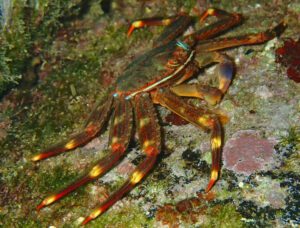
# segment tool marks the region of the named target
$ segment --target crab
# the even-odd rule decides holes
[[[161,132],[154,105],[159,105],[163,106],[192,124],[211,133],[211,144],[212,162],[210,178],[205,191],[209,192],[219,178],[221,163],[221,151],[223,143],[222,132],[222,127],[228,120],[227,116],[219,112],[211,111],[208,107],[219,103],[230,85],[234,74],[234,63],[227,55],[218,51],[238,46],[263,43],[281,34],[286,26],[285,22],[281,22],[275,27],[264,32],[236,37],[214,38],[242,22],[242,15],[237,13],[231,13],[215,8],[209,8],[199,17],[200,23],[204,22],[208,16],[215,16],[217,21],[191,34],[183,35],[189,26],[197,22],[197,17],[182,15],[166,18],[155,18],[143,19],[132,22],[128,31],[128,37],[136,29],[148,26],[167,26],[162,34],[156,41],[153,48],[144,54],[138,57],[129,64],[113,86],[109,90],[107,100],[98,103],[81,131],[72,135],[69,139],[49,147],[33,157],[32,161],[39,161],[62,153],[83,145],[98,135],[108,120],[112,117],[109,140],[110,150],[108,155],[102,159],[85,175],[69,186],[57,193],[46,197],[37,207],[37,211],[53,203],[83,185],[105,174],[124,156],[134,131],[132,122],[135,122],[141,149],[145,153],[145,157],[135,169],[125,183],[88,216],[82,221],[83,225],[96,218],[107,210],[140,182],[149,173],[156,161],[161,151]],[[218,87],[198,83],[186,83],[189,79],[196,75],[200,69],[215,63],[219,64],[216,73],[218,79]],[[204,99],[208,105],[195,106],[187,102],[183,97]]]

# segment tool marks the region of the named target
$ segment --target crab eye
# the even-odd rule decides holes
[[[190,51],[190,49],[189,45],[179,40],[177,40],[176,43],[177,46],[180,47],[186,51]]]

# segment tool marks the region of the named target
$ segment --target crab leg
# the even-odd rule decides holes
[[[237,13],[229,13],[225,11],[218,9],[214,8],[210,8],[205,11],[200,18],[200,22],[202,22],[209,16],[215,16],[220,19],[219,20],[199,30],[192,34],[187,36],[188,37],[195,37],[197,41],[198,40],[205,40],[214,37],[219,34],[241,23],[242,19],[242,15]]]
[[[37,206],[37,211],[44,207],[53,203],[86,183],[91,181],[106,173],[113,166],[117,163],[122,155],[123,155],[127,148],[131,137],[132,129],[132,110],[131,103],[123,98],[119,98],[121,99],[116,99],[115,105],[115,111],[114,118],[112,122],[111,139],[111,150],[110,154],[102,159],[91,169],[89,173],[75,182],[58,193],[50,196],[46,198]]]
[[[141,28],[147,26],[160,25],[167,26],[167,27],[160,36],[155,43],[155,46],[163,45],[170,41],[175,39],[183,33],[193,21],[193,17],[185,15],[181,15],[177,16],[164,19],[162,18],[152,18],[137,20],[132,23],[128,30],[127,34],[129,37],[136,28]],[[198,31],[192,34],[188,35],[186,39],[192,38],[196,38],[198,40],[204,40],[215,36],[239,24],[242,20],[242,15],[235,13],[229,13],[225,11],[217,9],[212,8],[205,11],[200,18],[200,22],[202,22],[209,16],[215,16],[220,19],[220,20],[210,25],[205,27]],[[188,40],[185,41],[189,43]]]
[[[209,104],[213,105],[217,104],[220,100],[223,94],[222,93],[219,89],[206,85],[202,85],[197,83],[193,83],[191,84],[181,84],[170,88],[170,90],[174,93],[179,96],[188,97],[195,97],[206,100]]]
[[[207,193],[212,188],[218,178],[219,173],[220,169],[221,151],[222,141],[222,127],[218,117],[214,114],[204,109],[190,105],[186,103],[179,97],[174,94],[168,90],[164,90],[160,89],[155,93],[152,94],[152,98],[155,103],[158,103],[175,113],[194,125],[198,127],[202,128],[206,130],[211,130],[211,138],[212,158],[212,162],[211,175],[210,180],[207,186],[206,191]]]
[[[167,26],[160,36],[159,37],[154,43],[155,47],[166,44],[180,36],[187,28],[192,22],[192,17],[185,15],[180,15],[178,16],[172,17],[164,19],[162,18],[151,18],[138,20],[133,22],[130,27],[128,31],[128,36],[135,30],[133,29],[140,28],[146,26],[160,25],[161,26]]]
[[[134,21],[131,23],[129,28],[127,32],[127,36],[130,36],[133,32],[135,29],[144,27],[149,26],[165,26],[170,24],[178,18],[176,17],[171,17],[169,18],[150,18],[142,19]]]
[[[46,149],[41,153],[34,156],[31,160],[33,161],[37,161],[45,159],[73,149],[86,143],[96,136],[95,135],[102,129],[102,128],[107,119],[110,112],[110,108],[112,104],[113,99],[111,97],[109,100],[105,102],[102,106],[97,107],[95,111],[92,112],[92,117],[88,123],[82,131],[76,134],[75,134],[69,139],[52,146]],[[95,112],[98,112],[99,110],[99,114],[95,114]]]
[[[274,38],[278,36],[283,32],[286,27],[286,23],[283,21],[273,28],[261,33],[244,35],[242,36],[233,37],[229,37],[204,41],[200,42],[202,43],[197,44],[196,48],[197,52],[204,52],[220,50],[228,48],[230,48],[243,45],[247,45],[263,43]]]
[[[216,52],[209,52],[203,54],[201,53],[196,56],[196,62],[198,63],[198,67],[201,68],[205,66],[215,62],[219,63],[217,73],[219,80],[219,84],[218,88],[212,87],[207,85],[193,84],[181,84],[171,87],[171,91],[179,96],[196,97],[206,100],[209,104],[214,105],[218,103],[227,90],[232,80],[234,72],[234,65],[231,59],[227,55]]]
[[[205,66],[215,62],[219,63],[218,70],[219,84],[218,88],[211,87],[206,85],[194,84],[181,84],[171,87],[171,91],[179,96],[196,97],[206,100],[209,104],[214,105],[218,103],[224,94],[227,90],[232,80],[234,72],[234,66],[233,61],[226,55],[214,51],[226,48],[248,44],[252,44],[261,43],[265,42],[279,35],[286,28],[285,21],[276,26],[272,29],[262,33],[255,34],[229,38],[218,39],[214,40],[204,41],[197,45],[196,48],[198,54],[196,57],[196,61],[198,64],[199,68],[205,67]]]
[[[142,149],[146,155],[145,159],[140,163],[130,177],[124,184],[121,188],[111,195],[101,206],[97,208],[83,221],[83,225],[94,219],[103,213],[117,201],[125,194],[131,190],[136,184],[140,182],[153,166],[160,151],[160,131],[156,116],[155,115],[155,111],[151,100],[147,94],[138,94],[134,99],[134,101],[136,120],[139,138],[141,145]]]
[[[241,15],[236,13],[230,13],[226,11],[216,8],[208,8],[208,9],[204,11],[200,17],[200,22],[204,22],[209,16],[214,16],[218,18],[226,18],[241,17]]]

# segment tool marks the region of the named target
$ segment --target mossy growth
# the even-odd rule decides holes
[[[153,221],[148,219],[145,215],[146,214],[137,207],[133,205],[123,205],[122,203],[122,208],[119,209],[113,212],[109,212],[109,211],[101,216],[101,219],[98,219],[90,223],[91,227],[105,227],[109,228],[118,227],[122,228],[129,227],[153,227]],[[130,213],[127,212],[130,211]]]
[[[12,106],[5,110],[5,117],[11,121],[11,125],[7,129],[7,138],[0,143],[1,150],[0,171],[0,192],[5,193],[0,204],[0,226],[7,227],[13,226],[22,227],[48,227],[52,225],[59,227],[74,227],[80,216],[84,216],[91,212],[92,208],[96,203],[98,197],[88,196],[89,186],[85,186],[69,196],[43,210],[38,215],[35,211],[36,206],[43,197],[64,187],[78,176],[78,166],[66,166],[63,160],[65,155],[43,161],[37,165],[29,161],[33,154],[41,149],[66,137],[74,130],[79,128],[87,117],[95,101],[104,97],[106,87],[101,84],[103,70],[108,70],[115,73],[117,77],[122,68],[119,63],[129,62],[133,57],[135,49],[149,45],[144,38],[151,40],[153,36],[151,32],[164,29],[157,27],[137,30],[131,38],[127,39],[126,34],[127,22],[137,18],[136,13],[143,17],[154,16],[163,11],[163,16],[174,15],[176,9],[188,12],[194,5],[196,1],[140,1],[136,0],[124,1],[113,1],[112,12],[103,14],[98,3],[106,0],[71,0],[35,1],[15,0],[12,12],[13,20],[5,26],[11,28],[9,32],[2,27],[0,54],[0,72],[6,76],[0,78],[0,94],[21,80],[32,82],[30,77],[25,78],[38,67],[38,71],[47,75],[40,80],[37,86],[26,91],[16,90],[4,98]],[[137,193],[133,192],[133,197],[122,200],[119,205],[111,209],[100,218],[91,223],[90,227],[153,227],[152,220],[148,220],[141,209],[134,203]],[[236,211],[233,205],[225,204],[212,210],[208,216],[214,227],[224,224],[233,227],[240,225],[240,215]],[[149,198],[157,200],[151,190],[159,191],[165,188],[166,182],[150,184],[146,183],[155,180],[155,171],[153,177],[148,176],[148,180],[141,185],[147,187]],[[148,7],[150,14],[143,14],[140,5],[156,4],[160,7]],[[118,181],[111,184],[110,192],[119,186]],[[203,163],[195,164],[197,169],[202,167]],[[216,1],[215,6],[222,8]],[[92,7],[91,13],[86,12]],[[226,195],[224,199],[230,197]]]
[[[235,228],[244,227],[244,225],[242,221],[242,217],[236,209],[234,205],[230,203],[228,203],[224,205],[218,205],[208,209],[208,215],[212,217],[208,219],[209,223],[206,223],[202,226],[206,228],[213,227]]]
[[[278,155],[283,157],[283,162],[281,169],[286,172],[294,172],[300,174],[300,168],[299,170],[300,164],[300,152],[299,154],[300,146],[300,128],[291,128],[286,136],[282,137],[280,141],[275,147],[276,151]]]
[[[3,18],[3,22],[0,26],[0,38],[0,97],[8,90],[22,81],[33,84],[36,79],[31,77],[26,72],[35,66],[38,62],[34,61],[36,56],[39,55],[41,50],[51,44],[55,36],[56,31],[65,23],[67,23],[72,17],[80,15],[86,3],[92,1],[83,1],[73,0],[69,1],[59,0],[49,1],[51,0],[37,1],[16,0],[11,2],[8,9],[4,9],[6,18]]]

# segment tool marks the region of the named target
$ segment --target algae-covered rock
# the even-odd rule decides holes
[[[0,156],[0,227],[77,227],[86,216],[124,182],[128,175],[144,157],[135,137],[121,163],[102,178],[84,186],[57,202],[37,212],[36,207],[45,197],[62,189],[87,172],[95,162],[107,154],[109,133],[106,129],[88,144],[58,156],[36,163],[31,161],[32,156],[51,144],[59,142],[82,127],[97,101],[106,99],[107,90],[135,57],[150,49],[163,28],[157,26],[138,29],[128,38],[126,34],[130,21],[146,17],[168,17],[181,13],[197,16],[210,6],[243,14],[245,18],[242,24],[221,36],[233,36],[261,32],[273,27],[284,19],[289,25],[281,36],[265,44],[239,47],[224,51],[235,63],[235,76],[219,107],[209,107],[227,114],[230,120],[224,127],[224,143],[223,164],[219,179],[210,193],[203,192],[209,179],[211,164],[210,135],[203,131],[173,116],[164,108],[156,106],[163,135],[163,148],[157,163],[144,181],[100,217],[88,225],[92,227],[281,227],[299,225],[299,182],[299,167],[300,91],[299,84],[287,79],[285,67],[275,62],[275,50],[283,45],[286,39],[298,40],[300,32],[299,21],[299,4],[288,0],[276,1],[227,1],[127,0],[13,0],[2,0],[0,4],[1,33],[0,38]],[[214,83],[215,67],[209,67],[200,71],[191,82]],[[212,17],[195,28],[207,25],[217,19]],[[194,99],[187,102],[200,106],[205,104]],[[241,131],[255,134],[238,135]]]
[[[41,56],[45,53],[43,49],[49,47],[53,41],[56,32],[63,24],[71,18],[80,14],[85,1],[75,0],[66,1],[60,0],[51,1],[45,0],[36,0],[32,1],[20,0],[4,0],[0,2],[0,45],[0,98],[11,88],[21,83],[23,86],[30,86],[36,83],[37,79],[34,73],[38,65],[42,64]]]

